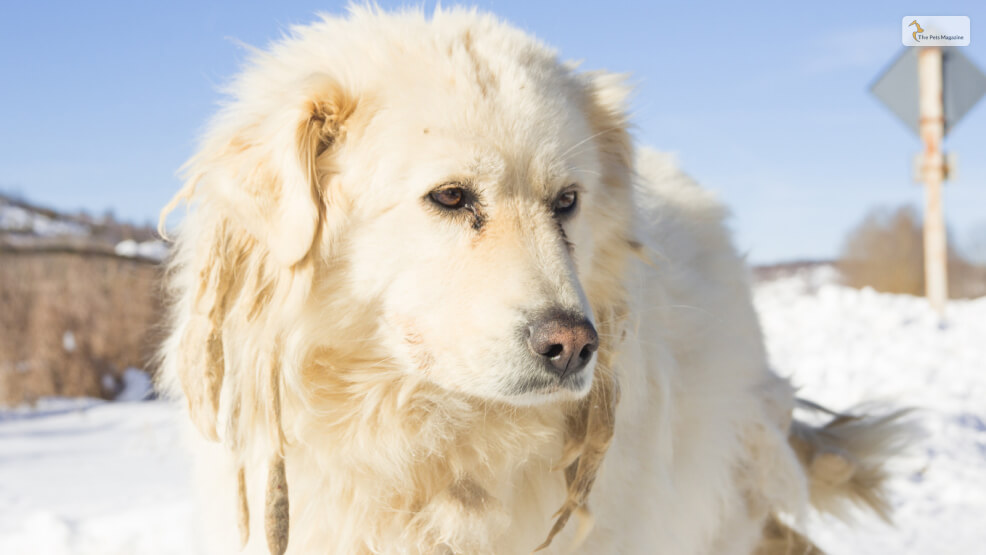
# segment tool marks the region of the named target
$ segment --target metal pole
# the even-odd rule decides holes
[[[918,62],[920,123],[920,133],[924,146],[922,173],[925,189],[924,238],[926,294],[933,309],[943,318],[947,299],[947,246],[942,201],[942,190],[944,178],[944,158],[941,146],[944,134],[942,51],[936,47],[918,47]]]

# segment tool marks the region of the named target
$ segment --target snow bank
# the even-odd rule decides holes
[[[175,413],[170,405],[162,402],[131,403],[78,400],[46,400],[34,408],[0,413],[0,553],[14,555],[138,555],[196,554],[193,538],[193,516],[186,459],[182,456]]]
[[[160,240],[152,240],[140,242],[128,239],[115,244],[114,251],[118,256],[135,257],[141,257],[160,261],[167,257],[169,250],[168,244]]]
[[[834,554],[943,553],[956,554],[981,553],[986,540],[982,519],[986,512],[986,298],[949,303],[945,323],[941,323],[924,299],[901,295],[880,294],[870,290],[856,290],[832,284],[812,284],[801,278],[787,278],[759,286],[755,295],[773,365],[780,373],[791,376],[801,396],[835,409],[847,409],[859,403],[882,400],[896,406],[915,407],[928,436],[914,443],[911,457],[902,463],[897,482],[893,484],[896,530],[871,518],[861,519],[854,527],[819,519],[811,524],[810,533],[826,551]]]
[[[122,385],[121,389],[114,399],[117,401],[134,402],[144,400],[150,398],[153,394],[153,386],[151,378],[147,373],[141,370],[132,368],[127,368],[122,375]]]
[[[0,231],[9,231],[23,233],[30,233],[43,237],[68,236],[89,236],[89,231],[87,227],[79,223],[52,218],[34,211],[28,210],[22,207],[0,202]]]

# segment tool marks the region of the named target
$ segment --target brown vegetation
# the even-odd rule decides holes
[[[112,397],[120,386],[120,374],[128,367],[147,368],[154,346],[154,329],[160,313],[157,278],[158,266],[144,261],[94,253],[34,250],[22,251],[0,248],[0,405],[13,405],[50,395]]]
[[[846,285],[859,288],[869,287],[882,292],[923,296],[925,292],[923,234],[923,227],[920,217],[912,207],[905,206],[894,209],[877,209],[870,212],[861,224],[851,231],[844,246],[838,266]],[[986,295],[986,269],[967,262],[951,247],[948,254],[949,298],[968,298]]]

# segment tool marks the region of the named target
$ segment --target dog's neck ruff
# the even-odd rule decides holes
[[[305,390],[289,392],[285,404],[305,408],[284,413],[288,478],[292,491],[292,544],[305,542],[304,530],[328,525],[314,520],[330,515],[338,544],[335,552],[387,551],[387,546],[365,544],[366,536],[412,552],[431,553],[439,545],[456,552],[493,553],[507,528],[531,526],[532,539],[526,549],[534,549],[551,528],[549,518],[564,502],[564,475],[557,470],[565,443],[569,403],[520,408],[455,394],[396,369],[386,369],[363,361],[343,366],[327,350],[314,355],[304,369]],[[316,465],[320,472],[291,472],[300,465]],[[311,483],[301,483],[291,475],[319,477]],[[363,538],[347,537],[347,530],[363,530]],[[518,522],[518,514],[529,522]]]

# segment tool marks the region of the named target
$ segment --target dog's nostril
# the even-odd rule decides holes
[[[598,345],[598,335],[591,323],[581,315],[558,311],[550,313],[532,323],[529,328],[528,342],[533,353],[542,357],[548,370],[562,378],[579,371],[587,365]]]
[[[563,353],[564,349],[564,346],[560,344],[552,344],[546,352],[542,353],[542,355],[548,358],[553,358]]]

